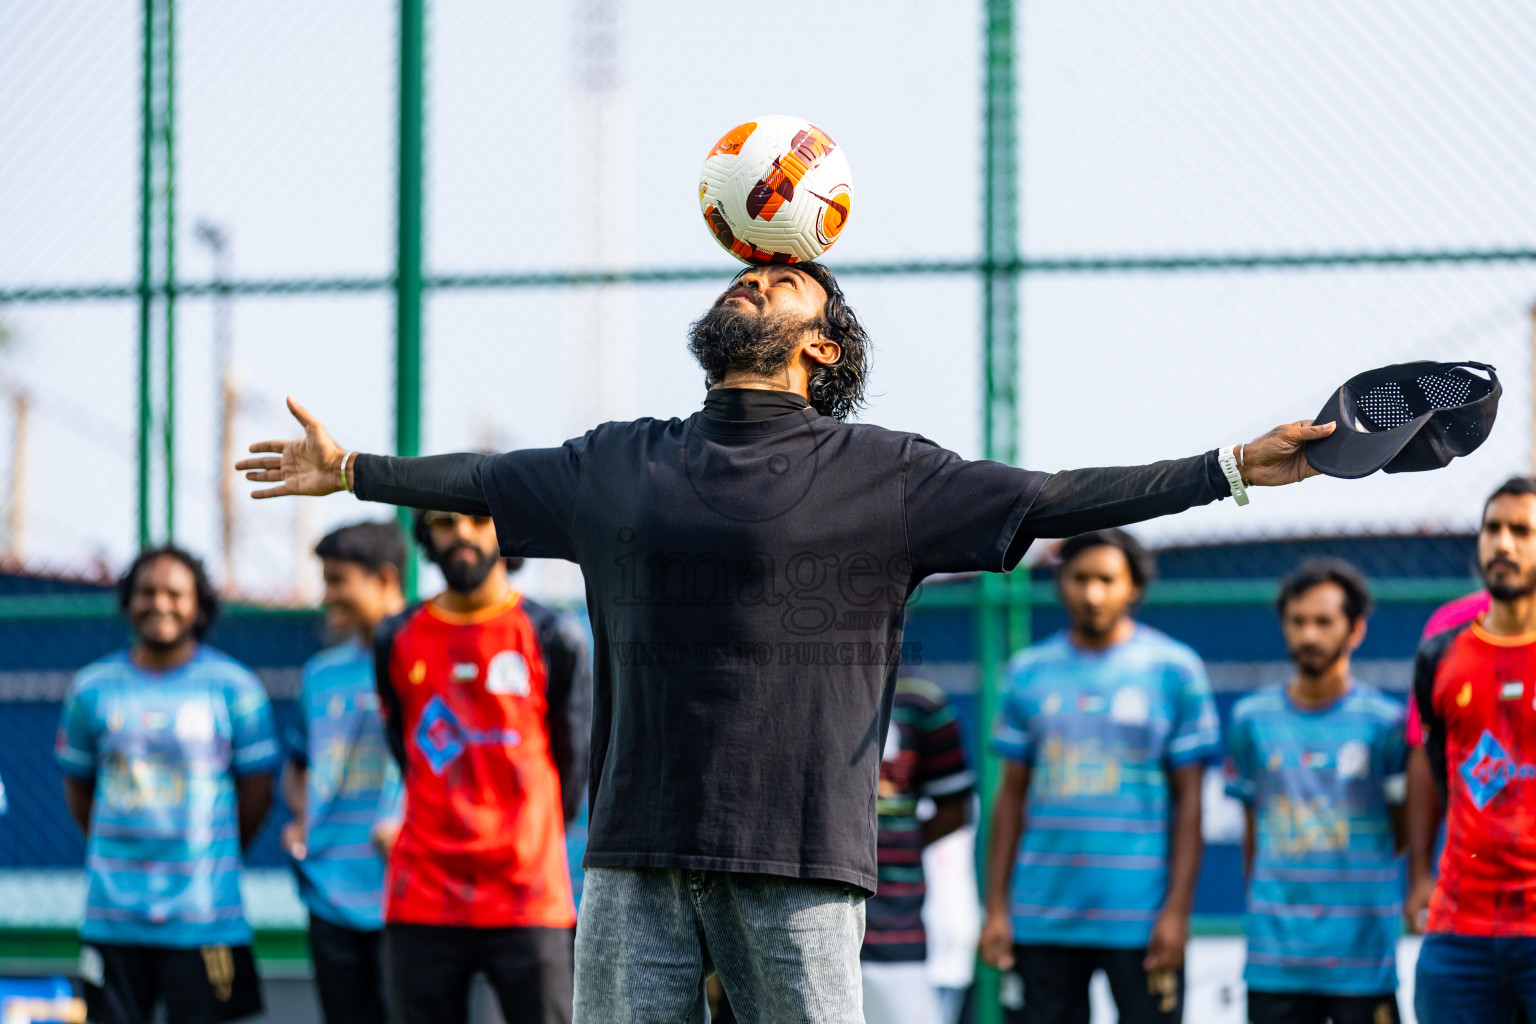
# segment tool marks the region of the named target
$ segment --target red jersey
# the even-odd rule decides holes
[[[566,854],[561,781],[550,747],[550,666],[536,625],[519,594],[506,602],[471,615],[452,614],[430,602],[394,621],[380,636],[376,666],[383,707],[397,755],[401,755],[406,796],[404,820],[387,869],[385,922],[478,927],[571,927],[576,919]]]
[[[1467,624],[1485,614],[1491,606],[1491,596],[1485,589],[1451,601],[1437,609],[1430,617],[1421,635],[1421,642],[1442,631]],[[1409,700],[1406,727],[1406,741],[1409,746],[1423,746],[1422,726],[1416,701]]]
[[[1430,904],[1427,931],[1477,936],[1536,936],[1536,633],[1517,636],[1493,635],[1474,622],[1433,635],[1420,647],[1415,668],[1414,697],[1424,724],[1426,752],[1447,799],[1447,831],[1437,885]]]

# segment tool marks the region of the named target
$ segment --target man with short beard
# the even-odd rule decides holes
[[[353,490],[361,499],[493,517],[502,554],[568,559],[583,569],[596,649],[595,720],[585,886],[577,942],[576,1018],[584,1022],[703,1021],[703,978],[714,969],[742,1019],[858,1023],[864,898],[876,889],[876,807],[879,764],[900,662],[905,604],[923,578],[936,572],[1011,571],[1033,540],[1120,525],[1216,501],[1247,485],[1284,485],[1312,476],[1302,446],[1333,428],[1292,423],[1240,448],[1228,478],[1218,451],[1148,466],[1041,473],[963,458],[918,435],[847,421],[862,406],[870,339],[826,266],[805,263],[744,270],[692,327],[688,340],[709,388],[700,411],[687,418],[606,423],[558,448],[403,459],[349,452],[295,402],[289,406],[306,431],[302,441],[260,441],[237,467],[267,486],[255,498]]]
[[[144,1024],[163,1005],[166,1019],[183,1024],[219,1024],[261,1012],[261,990],[240,892],[241,854],[254,841],[271,806],[279,752],[267,693],[250,670],[202,642],[218,614],[219,601],[200,560],[183,549],[168,545],[142,552],[118,580],[118,599],[135,636],[133,646],[88,665],[77,674],[62,713],[55,750],[69,811],[87,837],[86,874],[88,881],[80,963],[89,1020],[101,1024]]]
[[[1007,687],[992,744],[1004,761],[994,802],[985,873],[986,916],[980,938],[980,955],[996,968],[1017,971],[1010,984],[1023,1000],[1006,999],[1008,1024],[1076,1024],[1089,1018],[1089,980],[1102,969],[1124,1024],[1175,1024],[1182,1019],[1185,945],[1203,845],[1200,814],[1203,773],[1219,746],[1219,723],[1205,668],[1193,650],[1131,617],[1154,569],[1152,558],[1134,538],[1118,529],[1074,536],[1061,546],[1057,585],[1069,628],[1019,653],[1009,664]]]
[[[1516,477],[1502,484],[1485,503],[1477,544],[1478,564],[1491,599],[1488,611],[1477,619],[1434,635],[1421,645],[1415,663],[1413,695],[1422,719],[1431,786],[1417,772],[1409,775],[1408,814],[1409,883],[1406,917],[1416,923],[1427,907],[1426,933],[1416,968],[1415,1012],[1423,1024],[1497,1024],[1511,1019],[1517,1008],[1536,1013],[1536,478]],[[1437,882],[1430,864],[1442,817],[1447,827]]]
[[[1350,657],[1364,639],[1371,596],[1360,574],[1345,562],[1326,560],[1307,563],[1282,583],[1278,604],[1282,630],[1296,672],[1289,682],[1270,685],[1236,703],[1229,738],[1228,792],[1246,805],[1244,860],[1248,884],[1246,981],[1249,1024],[1395,1024],[1399,1019],[1395,949],[1400,931],[1402,880],[1399,863],[1405,766],[1404,707],[1350,676]]]
[[[418,511],[414,537],[447,581],[444,592],[382,625],[375,636],[374,669],[390,747],[403,769],[405,814],[391,851],[385,885],[386,982],[391,1019],[402,1024],[467,1024],[471,981],[482,972],[495,993],[506,1024],[567,1024],[571,1020],[573,899],[565,845],[565,826],[576,814],[586,777],[590,722],[590,669],[584,632],[572,618],[539,605],[512,589],[490,517]]]

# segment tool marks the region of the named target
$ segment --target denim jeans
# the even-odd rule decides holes
[[[1416,968],[1414,1010],[1420,1024],[1503,1024],[1513,1019],[1516,1007],[1521,1006],[1536,1016],[1536,937],[1491,938],[1432,933],[1424,938]]]
[[[864,933],[864,896],[844,884],[724,872],[665,869],[592,868],[586,874],[576,936],[574,1024],[703,1024],[706,1018],[703,983],[709,973],[718,972],[731,1006],[742,1024],[857,1024],[863,1023],[859,955]]]

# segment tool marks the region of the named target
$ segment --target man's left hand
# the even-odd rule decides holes
[[[1165,911],[1158,916],[1151,934],[1143,967],[1149,974],[1161,971],[1175,971],[1183,965],[1189,934],[1188,920],[1186,916]]]
[[[1241,447],[1240,472],[1247,486],[1279,486],[1294,483],[1318,474],[1306,460],[1304,449],[1307,442],[1327,437],[1334,431],[1336,424],[1330,423],[1315,425],[1311,419],[1280,426]]]

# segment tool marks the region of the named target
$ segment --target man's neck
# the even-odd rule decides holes
[[[725,388],[741,388],[759,390],[788,391],[798,395],[804,399],[809,400],[809,375],[797,361],[791,361],[780,374],[769,377],[738,370],[729,371],[716,387]]]
[[[187,663],[195,656],[198,645],[196,639],[188,639],[170,647],[153,647],[137,642],[130,650],[129,658],[135,666],[150,671],[163,672],[173,670]]]
[[[1483,628],[1496,635],[1515,636],[1536,631],[1536,594],[1529,594],[1510,600],[1493,599],[1489,610],[1482,622]]]
[[[1098,651],[1107,649],[1128,641],[1135,632],[1135,621],[1126,615],[1118,621],[1106,632],[1101,634],[1085,632],[1074,626],[1070,629],[1069,634],[1072,643],[1079,648]]]
[[[379,618],[372,621],[364,621],[358,631],[357,639],[366,650],[372,650],[373,643],[378,627],[383,621],[400,613],[406,607],[402,598],[398,603],[393,603]]]
[[[507,600],[511,592],[510,582],[504,569],[499,562],[483,582],[472,591],[461,591],[446,589],[433,600],[444,610],[459,614],[471,613],[495,606]]]
[[[1321,708],[1331,705],[1347,693],[1350,687],[1349,660],[1346,656],[1319,674],[1314,675],[1299,671],[1288,688],[1288,694],[1292,702],[1304,708]]]

